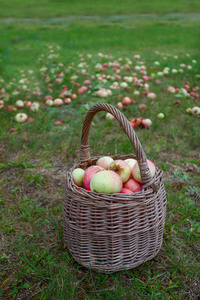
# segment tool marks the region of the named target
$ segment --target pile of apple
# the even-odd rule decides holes
[[[89,191],[100,193],[111,193],[109,194],[117,193],[130,194],[141,191],[143,183],[141,178],[139,166],[137,160],[130,158],[124,160],[120,159],[115,160],[108,156],[103,156],[98,159],[95,165],[91,165],[85,170],[81,168],[77,168],[72,171],[72,178],[74,182],[78,187],[82,187]],[[148,167],[153,178],[155,174],[156,169],[154,163],[147,159]]]

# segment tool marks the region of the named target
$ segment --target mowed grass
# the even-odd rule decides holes
[[[51,24],[17,23],[2,25],[0,50],[1,66],[0,72],[1,82],[0,90],[6,87],[5,106],[14,105],[17,99],[39,101],[43,104],[38,112],[31,112],[26,108],[22,110],[33,118],[33,123],[18,124],[15,120],[16,111],[0,110],[0,169],[1,241],[0,295],[2,299],[155,299],[199,299],[199,257],[200,217],[199,211],[200,199],[200,159],[199,118],[186,113],[187,107],[199,106],[199,97],[196,102],[191,98],[181,98],[181,105],[173,105],[178,98],[166,91],[168,86],[172,85],[178,88],[189,82],[191,88],[200,85],[199,78],[195,75],[200,74],[199,63],[200,29],[198,25],[183,26],[178,23],[172,25],[154,22],[146,28],[143,21],[137,22],[136,28],[133,24],[108,22],[97,24],[92,21],[80,21],[76,24]],[[166,67],[179,69],[181,64],[191,65],[192,69],[176,74],[171,73],[163,77],[155,77],[150,83],[150,90],[158,95],[155,101],[148,101],[142,91],[135,104],[122,111],[128,120],[142,116],[152,120],[152,126],[148,129],[134,129],[148,157],[162,170],[167,194],[167,215],[162,248],[156,257],[132,270],[110,274],[102,274],[85,268],[76,263],[67,249],[63,239],[63,219],[62,214],[65,189],[66,171],[74,162],[79,160],[80,137],[84,118],[89,108],[98,102],[107,102],[115,106],[120,99],[120,95],[133,97],[135,87],[128,90],[113,91],[112,97],[100,99],[95,96],[95,92],[102,84],[95,80],[89,92],[79,96],[68,105],[60,107],[45,107],[43,98],[48,93],[40,69],[45,66],[49,67],[48,75],[53,78],[51,71],[61,63],[60,71],[66,70],[64,80],[61,85],[53,83],[52,97],[58,97],[63,83],[76,92],[70,77],[77,74],[78,65],[86,60],[89,77],[100,72],[95,68],[95,64],[122,58],[122,65],[127,63],[127,58],[132,61],[131,72],[125,69],[120,72],[121,76],[131,75],[137,62],[132,56],[139,53],[149,73],[159,71]],[[90,132],[91,155],[101,155],[126,154],[134,152],[132,145],[117,122],[105,119],[105,113],[101,112],[95,116]],[[40,96],[23,92],[13,96],[12,91],[20,90],[12,78],[18,81],[27,76],[32,93],[35,82],[43,92]],[[50,44],[58,55],[53,62],[47,58],[51,51]],[[18,1],[19,7],[15,12],[18,17],[24,17]],[[143,113],[139,108],[140,103],[145,103],[148,107]],[[166,115],[162,121],[157,118],[159,111]],[[85,76],[79,76],[77,80],[82,86]],[[145,12],[140,4],[140,12],[138,7],[138,13]],[[54,123],[58,120],[63,123],[59,126]],[[160,79],[162,83],[156,84],[155,79]],[[182,10],[188,2],[182,2]],[[156,67],[154,61],[159,61],[160,65]],[[155,11],[161,9],[155,4]],[[35,14],[31,9],[30,17]],[[173,2],[172,7],[180,3]],[[103,58],[97,53],[104,53]],[[46,56],[41,60],[41,53]],[[108,88],[110,83],[103,83]],[[108,55],[114,56],[109,60]]]
[[[33,1],[33,0],[26,2],[22,0],[1,0],[0,3],[1,8],[0,17],[3,18],[43,18],[41,19],[49,18],[64,17],[74,15],[78,16],[82,15],[89,16],[100,16],[142,14],[162,14],[162,15],[170,13],[195,13],[200,12],[200,4],[198,0],[188,1],[184,0],[171,1],[173,0],[165,1],[151,0],[153,1],[144,0],[141,2],[129,0],[122,1],[116,0],[104,1],[106,0],[98,1],[88,1],[90,0],[81,1],[77,0],[73,1],[67,0],[63,1],[49,0]]]
[[[77,53],[97,53],[97,51],[102,51],[110,54],[114,53],[127,55],[131,53],[131,56],[138,51],[148,55],[153,60],[156,50],[167,52],[169,48],[170,53],[186,53],[191,51],[194,58],[198,56],[199,52],[200,42],[199,36],[200,32],[200,27],[193,24],[188,26],[184,26],[177,24],[170,25],[166,24],[152,24],[147,27],[140,23],[135,27],[126,27],[126,24],[111,24],[107,25],[103,23],[98,26],[82,23],[80,21],[80,26],[56,26],[52,24],[39,25],[31,24],[16,23],[8,25],[2,24],[0,51],[2,61],[1,68],[3,71],[10,67],[12,69],[26,66],[35,67],[34,61],[36,61],[42,50],[47,44],[58,44],[61,48],[61,52],[66,62],[70,62]],[[8,76],[12,73],[9,69]]]

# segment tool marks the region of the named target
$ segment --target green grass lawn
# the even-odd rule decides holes
[[[1,20],[0,62],[0,91],[4,106],[0,111],[0,174],[1,240],[0,299],[7,299],[137,299],[198,299],[200,292],[199,288],[200,186],[200,162],[199,117],[186,112],[189,107],[200,106],[199,97],[195,98],[176,90],[175,95],[166,91],[169,86],[180,89],[189,84],[188,92],[200,88],[199,67],[200,28],[197,20],[186,20],[184,16],[177,19],[166,19],[163,15],[160,19],[148,18],[94,19],[48,20],[37,22],[18,21],[7,23]],[[163,177],[167,195],[167,215],[163,243],[160,251],[155,258],[131,270],[110,274],[102,274],[82,267],[73,258],[67,249],[63,239],[63,200],[65,196],[64,186],[66,178],[66,172],[79,158],[80,139],[83,121],[88,109],[98,102],[107,102],[115,106],[122,100],[125,95],[137,101],[121,110],[128,120],[141,117],[149,118],[153,121],[149,129],[136,127],[135,131],[148,157],[164,172]],[[63,17],[71,15],[98,15],[103,16],[151,13],[159,14],[191,12],[199,12],[199,1],[183,1],[163,2],[158,5],[157,1],[138,3],[126,0],[127,6],[121,2],[114,6],[112,1],[83,4],[78,0],[76,6],[70,2],[52,2],[38,1],[26,4],[21,1],[16,1],[17,7],[2,0],[1,17],[29,18],[42,18]],[[133,152],[132,145],[116,120],[107,120],[104,112],[95,115],[91,128],[89,141],[92,155],[102,155],[127,154]],[[148,77],[149,91],[156,94],[156,100],[148,100],[146,87],[128,83],[129,89],[111,89],[113,81],[122,82],[124,76],[145,76],[135,67],[145,65]],[[62,96],[63,85],[67,86],[69,93],[74,93],[78,95],[69,105],[46,107],[44,97],[51,94],[54,99]],[[15,110],[17,99],[34,102],[39,101],[41,105],[37,113],[26,108]],[[74,81],[82,86],[87,77],[93,82],[85,93],[77,94],[77,86]],[[15,121],[15,115],[20,112],[26,113],[33,120],[20,124]],[[96,91],[102,87],[113,90],[109,98],[97,98]],[[111,63],[119,61],[120,67],[119,71],[113,71],[111,65],[104,70],[99,70],[98,64]],[[166,115],[162,120],[156,117],[161,111]],[[143,103],[147,108],[142,112],[138,106]],[[100,80],[103,74],[109,75],[106,80]],[[168,67],[169,73],[159,74]],[[61,83],[55,82],[55,78],[61,78]],[[137,54],[141,56],[138,60],[133,57]],[[140,92],[139,96],[134,95],[135,90]],[[13,105],[14,109],[8,110],[9,105]],[[62,125],[56,125],[55,121],[60,121]],[[63,9],[67,3],[68,10]],[[113,76],[120,75],[121,79]]]
[[[198,0],[188,1],[184,0],[171,1],[173,0],[165,1],[151,0],[153,1],[144,0],[141,2],[129,0],[122,1],[116,0],[104,1],[106,0],[98,1],[91,1],[87,0],[81,1],[77,0],[73,1],[68,0],[62,1],[49,0],[33,1],[26,2],[21,0],[0,0],[1,7],[0,18],[47,18],[64,17],[74,15],[78,16],[82,15],[87,16],[100,16],[119,15],[142,14],[162,14],[160,15],[171,13],[195,13],[200,12],[200,4]]]

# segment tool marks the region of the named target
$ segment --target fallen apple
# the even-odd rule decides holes
[[[127,105],[132,103],[132,102],[131,98],[126,96],[126,97],[123,98],[122,103],[123,105]]]
[[[33,102],[31,106],[30,105],[30,110],[34,112],[37,112],[38,111],[40,106],[37,102]]]
[[[4,106],[4,101],[2,100],[0,100],[0,108],[1,110]]]
[[[147,118],[148,119],[144,119],[141,121],[141,125],[146,128],[148,128],[152,125],[152,121],[151,120]]]
[[[45,103],[47,106],[53,106],[54,105],[54,101],[51,99],[47,99]]]
[[[110,120],[114,120],[115,118],[111,113],[107,112],[106,115],[106,119]]]
[[[156,94],[152,92],[151,92],[147,94],[147,98],[150,99],[155,99],[156,98]]]
[[[27,121],[28,119],[28,118],[27,114],[23,113],[19,113],[15,116],[15,120],[19,123],[23,123]]]
[[[59,98],[58,98],[54,100],[54,105],[57,106],[62,106],[63,104],[63,100]]]
[[[166,116],[162,113],[159,113],[157,116],[158,119],[162,119]]]
[[[195,108],[194,106],[191,110],[191,113],[194,115],[199,115],[200,113],[200,107],[195,106]]]
[[[16,106],[19,110],[20,109],[24,107],[24,102],[21,100],[17,100],[16,102]]]

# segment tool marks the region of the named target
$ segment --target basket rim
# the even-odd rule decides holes
[[[110,209],[116,209],[115,204],[118,203],[118,205],[121,203],[122,206],[131,207],[137,205],[138,203],[142,203],[147,205],[160,191],[161,186],[162,182],[162,177],[163,171],[156,167],[156,172],[153,178],[156,183],[158,187],[156,191],[152,188],[150,183],[143,186],[142,191],[136,192],[132,194],[114,193],[111,194],[107,193],[99,193],[87,190],[82,187],[77,186],[73,181],[72,176],[72,172],[75,168],[80,167],[83,165],[86,167],[86,164],[94,165],[90,163],[97,161],[100,156],[91,157],[91,161],[82,162],[83,161],[75,162],[74,164],[67,172],[67,178],[65,186],[66,193],[69,189],[73,196],[80,196],[80,202],[83,201],[83,202],[88,201],[92,199],[93,203],[97,204],[100,201],[105,201],[104,198],[106,198],[106,203],[110,202]],[[120,157],[121,158],[127,157],[131,158],[136,156],[133,154],[126,154],[124,155],[111,155],[112,158]],[[128,200],[128,202],[124,202],[124,200]],[[82,197],[85,200],[81,200]],[[150,199],[147,199],[147,195],[148,197]]]

